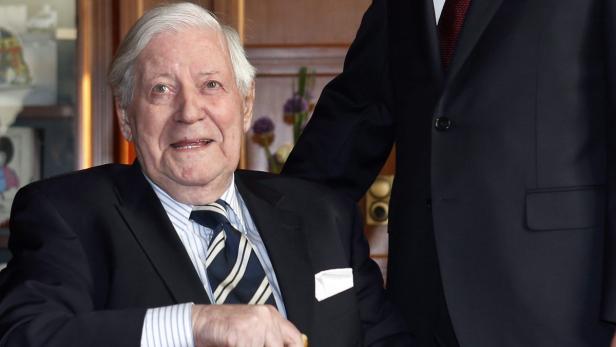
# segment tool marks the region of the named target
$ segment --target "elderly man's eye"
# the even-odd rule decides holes
[[[221,87],[221,84],[219,82],[215,81],[209,81],[206,83],[206,87],[209,89],[213,89]]]
[[[164,94],[169,92],[169,87],[163,84],[158,84],[154,86],[152,90],[155,93],[160,94]]]

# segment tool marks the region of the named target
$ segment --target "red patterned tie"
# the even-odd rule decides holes
[[[471,0],[446,0],[439,22],[438,28],[440,41],[441,57],[441,61],[445,69],[447,68],[452,57],[455,49],[458,37],[463,25],[465,16],[469,7]]]

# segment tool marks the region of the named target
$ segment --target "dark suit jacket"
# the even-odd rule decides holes
[[[390,205],[388,290],[395,303],[402,308],[412,329],[418,329],[426,319],[419,307],[431,296],[421,254],[434,237],[444,292],[456,336],[463,347],[502,346],[606,346],[614,329],[600,320],[616,321],[616,0],[472,0],[453,60],[447,72],[441,68],[432,0],[374,0],[348,53],[343,72],[324,89],[313,116],[283,172],[320,181],[356,199],[364,193],[396,143],[396,175]],[[452,121],[448,129],[434,127],[437,116]]]
[[[139,166],[107,165],[35,183],[20,190],[13,205],[9,246],[14,256],[0,277],[0,346],[139,346],[145,309],[187,302],[209,304],[206,293],[186,252],[160,202],[141,172]],[[404,330],[392,310],[383,300],[382,282],[378,268],[368,257],[368,248],[353,204],[312,183],[255,172],[236,172],[236,185],[247,205],[262,237],[276,273],[289,319],[308,336],[312,346],[352,346],[387,342],[393,345],[407,345],[408,339],[395,337]],[[317,303],[314,293],[314,274],[326,269],[353,267],[355,287]]]

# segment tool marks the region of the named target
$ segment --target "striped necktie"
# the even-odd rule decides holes
[[[227,216],[226,203],[219,199],[214,203],[202,206],[195,206],[190,215],[190,219],[213,230],[213,235],[209,246],[205,263],[207,276],[213,292],[213,301],[217,304],[270,304],[276,307],[269,281],[254,251],[253,246],[246,236],[231,225]]]

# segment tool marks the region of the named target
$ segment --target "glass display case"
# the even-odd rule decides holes
[[[6,246],[8,235],[8,222],[11,204],[18,188],[33,181],[74,170],[77,165],[76,146],[78,77],[79,71],[77,44],[77,0],[0,0],[0,233],[0,263],[6,261],[9,255]]]

